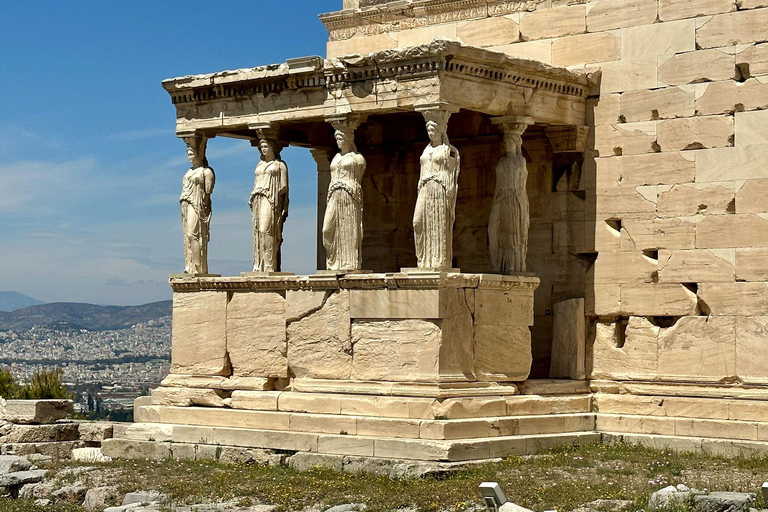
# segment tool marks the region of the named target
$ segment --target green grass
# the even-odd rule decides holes
[[[501,462],[484,464],[446,475],[415,480],[391,480],[384,476],[346,474],[318,468],[300,474],[288,468],[251,465],[226,465],[210,462],[179,462],[123,461],[97,465],[96,470],[74,475],[68,471],[77,464],[64,464],[51,467],[53,475],[63,482],[81,481],[86,486],[116,485],[120,494],[137,490],[155,490],[168,494],[176,504],[186,504],[237,499],[243,504],[275,504],[283,511],[292,511],[315,505],[331,506],[346,503],[366,503],[370,512],[414,506],[421,511],[451,510],[457,512],[480,502],[477,485],[486,480],[499,482],[509,500],[537,511],[554,509],[565,512],[596,499],[620,499],[634,501],[636,509],[644,508],[651,493],[666,485],[682,483],[690,487],[707,490],[754,492],[758,494],[757,508],[763,507],[758,488],[768,473],[768,458],[723,458],[697,454],[682,454],[619,444],[557,448],[538,456],[512,457]],[[0,500],[0,512],[22,512],[41,510],[68,512],[77,508],[34,508],[28,503]]]

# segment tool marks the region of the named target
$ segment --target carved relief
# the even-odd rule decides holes
[[[530,219],[528,194],[526,190],[527,174],[527,164],[522,152],[522,134],[532,121],[528,118],[501,118],[493,121],[500,125],[504,134],[504,143],[506,154],[499,162],[496,168],[496,186],[488,226],[488,232],[492,265],[495,271],[501,273],[525,272]]]
[[[330,119],[335,130],[335,138],[340,151],[334,157],[330,166],[331,181],[329,187],[323,226],[323,245],[326,251],[326,265],[328,270],[360,270],[362,265],[363,211],[363,194],[361,182],[366,166],[365,158],[357,152],[354,140],[354,132],[361,122],[355,117]]]
[[[212,214],[211,197],[215,182],[215,173],[208,165],[205,153],[207,140],[204,136],[196,135],[184,138],[187,148],[187,154],[191,167],[184,175],[182,183],[182,190],[179,200],[181,212],[184,245],[185,265],[184,272],[190,274],[208,274],[207,249],[210,238],[210,223]]]
[[[271,272],[280,270],[280,248],[282,241],[282,229],[288,214],[288,170],[286,165],[279,157],[280,146],[275,131],[260,128],[258,142],[261,158],[255,169],[254,186],[248,202],[252,213],[254,254],[253,265],[254,272]]]
[[[458,150],[450,144],[447,134],[448,120],[452,111],[445,108],[436,107],[420,109],[424,116],[430,141],[422,154],[420,161],[420,174],[417,199],[413,221],[418,268],[446,269],[451,267],[452,259],[453,232],[460,165],[460,156]]]

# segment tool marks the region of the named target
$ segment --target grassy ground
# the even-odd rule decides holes
[[[758,496],[757,508],[764,508],[759,490],[760,484],[768,478],[768,457],[727,459],[697,454],[678,454],[625,445],[586,445],[556,449],[541,455],[510,458],[502,462],[485,464],[439,478],[400,481],[372,475],[352,475],[321,469],[300,473],[284,467],[221,465],[217,463],[126,461],[97,465],[95,470],[73,474],[74,463],[54,466],[51,472],[62,482],[81,481],[85,486],[116,485],[120,494],[137,490],[156,490],[168,494],[176,504],[186,504],[237,499],[243,504],[274,504],[282,511],[294,511],[313,506],[326,507],[344,503],[366,503],[370,512],[412,507],[422,511],[459,511],[481,504],[476,486],[483,481],[498,481],[509,500],[537,511],[550,510],[568,511],[596,499],[621,499],[635,501],[634,510],[644,508],[651,493],[669,484],[682,484],[702,490],[755,492]],[[72,506],[36,508],[29,502],[0,500],[0,512],[56,511],[65,512],[82,510]]]

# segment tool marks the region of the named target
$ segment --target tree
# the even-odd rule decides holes
[[[17,398],[20,387],[10,370],[4,369],[0,369],[0,397],[7,399]]]
[[[63,383],[63,371],[60,367],[50,371],[41,370],[35,373],[30,382],[23,387],[19,394],[19,398],[26,399],[72,399],[71,393],[66,388]]]

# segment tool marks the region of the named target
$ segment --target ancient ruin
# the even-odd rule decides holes
[[[176,78],[162,82],[176,109],[176,134],[193,147],[183,203],[186,273],[170,278],[174,294],[172,372],[150,398],[137,401],[136,424],[103,445],[107,456],[211,455],[210,446],[274,449],[305,452],[351,464],[362,458],[450,463],[528,453],[561,443],[620,440],[721,453],[768,448],[768,357],[764,356],[768,329],[768,205],[768,44],[768,7],[761,1],[600,0],[589,3],[490,0],[344,1],[344,10],[320,16],[330,35],[326,57],[295,58],[282,64]],[[250,202],[254,221],[254,272],[222,277],[208,273],[205,255],[213,176],[199,148],[212,136],[250,140],[262,153]],[[295,275],[280,267],[280,246],[288,199],[288,173],[307,172],[279,159],[280,146],[309,147],[317,167],[317,274]],[[210,178],[195,178],[196,201],[185,200],[188,181],[210,171]]]

